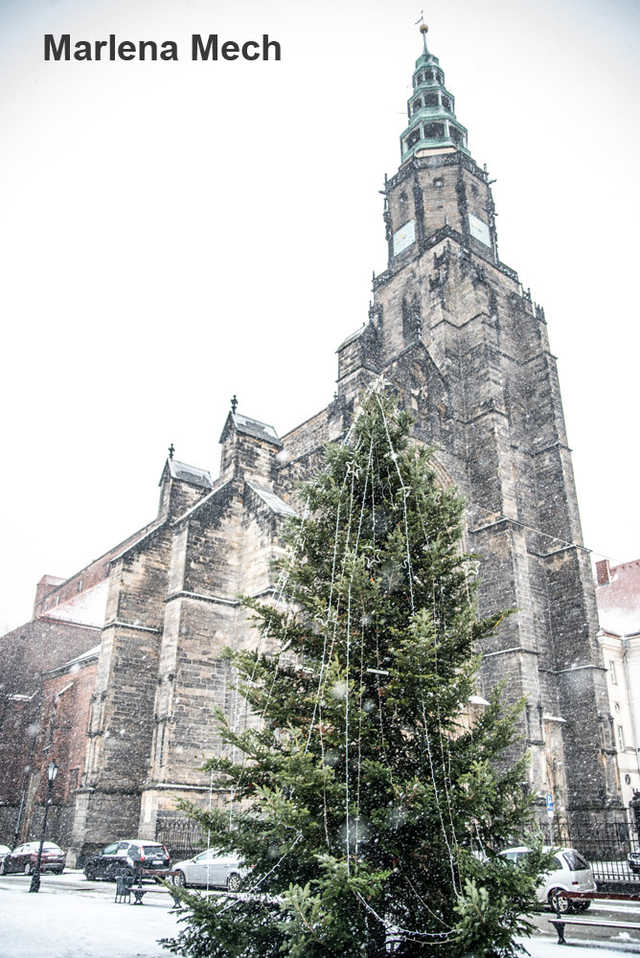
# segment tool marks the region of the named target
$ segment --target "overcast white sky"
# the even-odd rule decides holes
[[[219,435],[234,392],[241,411],[286,431],[325,405],[333,395],[337,344],[366,319],[372,272],[386,265],[380,185],[396,169],[413,64],[421,49],[416,27],[421,0],[209,0],[0,0],[0,211],[0,312],[3,321],[0,630],[29,619],[35,584],[44,572],[66,577],[155,516],[160,472],[171,440],[178,458],[218,472]],[[425,10],[431,50],[439,57],[473,156],[494,178],[501,256],[544,307],[559,368],[587,546],[617,562],[640,557],[637,437],[639,152],[640,7],[621,0],[444,0]],[[43,33],[70,32],[73,39],[173,39],[181,45],[180,63],[43,63]],[[282,43],[282,62],[192,63],[187,53],[190,34],[213,33],[240,41],[268,34]]]

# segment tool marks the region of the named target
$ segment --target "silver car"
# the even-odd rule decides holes
[[[574,849],[568,848],[554,849],[545,846],[544,852],[554,851],[552,870],[540,875],[536,891],[539,902],[548,904],[553,910],[568,911],[586,911],[591,903],[590,899],[580,900],[572,900],[563,895],[563,891],[582,892],[594,892],[597,888],[591,867],[581,854]],[[499,855],[506,860],[516,864],[532,853],[529,848],[522,846],[502,850]]]
[[[178,862],[173,867],[170,876],[174,884],[183,887],[191,886],[214,887],[223,887],[231,891],[237,890],[240,886],[243,877],[248,874],[249,869],[241,865],[239,858],[233,854],[221,852],[215,849],[208,849],[190,859]]]

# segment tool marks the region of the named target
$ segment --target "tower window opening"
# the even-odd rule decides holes
[[[414,113],[419,109],[422,107],[422,100],[423,99],[419,98],[414,101],[413,106],[413,113]]]
[[[455,127],[451,126],[450,129],[450,134],[451,138],[455,143],[462,144],[464,140],[463,135],[460,130]]]
[[[424,82],[424,75],[423,73],[419,73],[417,77],[417,83],[419,84],[423,82]]]
[[[407,148],[411,148],[420,138],[418,130],[414,130],[407,138],[406,142],[407,144]]]
[[[445,96],[442,96],[442,104],[443,108],[449,111],[451,110],[451,102],[449,98]]]
[[[425,139],[444,139],[444,124],[438,123],[432,123],[424,125],[424,135]]]
[[[425,106],[432,107],[438,107],[438,94],[426,94],[425,97]]]
[[[434,79],[434,73],[432,70],[428,70],[425,75],[428,80],[433,81]]]

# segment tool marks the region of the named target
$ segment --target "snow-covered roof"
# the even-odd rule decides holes
[[[274,427],[259,421],[250,418],[237,413],[232,413],[232,415],[237,431],[257,438],[262,439],[281,445],[281,442]]]
[[[171,477],[209,490],[211,489],[213,484],[211,475],[209,471],[169,458],[167,464]]]
[[[346,338],[338,347],[337,352],[339,352],[343,348],[360,337],[366,328],[366,324],[363,324],[360,328]]]
[[[295,510],[278,496],[270,490],[260,486],[251,481],[247,481],[247,485],[265,502],[274,513],[285,516],[296,516]]]
[[[96,585],[74,596],[70,599],[46,610],[46,616],[53,619],[98,627],[104,626],[108,588],[108,579],[104,579]]]
[[[609,581],[596,586],[596,596],[600,625],[605,632],[618,636],[640,634],[640,559],[609,568]]]

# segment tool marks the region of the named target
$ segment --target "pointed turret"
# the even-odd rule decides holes
[[[400,137],[402,163],[419,151],[436,149],[441,150],[448,147],[457,149],[468,155],[467,140],[467,129],[456,119],[454,98],[445,86],[445,78],[437,57],[428,51],[426,42],[427,26],[422,24],[420,28],[423,39],[423,53],[418,57],[413,75],[413,92],[407,103],[409,124]]]

